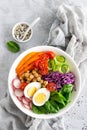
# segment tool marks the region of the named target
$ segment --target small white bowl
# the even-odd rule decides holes
[[[16,27],[22,24],[27,24],[25,25],[30,26],[27,22],[18,22],[20,23],[16,23],[13,28],[12,31],[12,35],[14,39],[18,42],[25,43],[23,42],[27,42],[31,39],[33,32],[32,28],[30,27],[31,31],[31,33],[30,37],[26,40],[18,40],[15,36],[14,34]]]
[[[66,53],[60,49],[55,47],[49,46],[36,46],[38,47],[29,48],[31,49],[27,50],[24,52],[19,56],[18,57],[14,62],[10,70],[8,80],[8,85],[10,94],[12,99],[18,108],[23,112],[29,116],[42,119],[48,119],[57,117],[62,115],[66,112],[73,106],[77,99],[80,93],[81,87],[81,78],[79,70],[76,64],[72,58]],[[16,74],[15,69],[18,64],[22,58],[26,55],[31,52],[38,52],[40,51],[52,51],[56,54],[64,55],[66,58],[70,66],[71,72],[73,72],[76,78],[76,91],[73,92],[71,96],[71,102],[67,104],[64,108],[60,109],[58,113],[50,114],[36,114],[32,112],[33,111],[27,109],[22,106],[20,102],[19,102],[14,94],[11,83],[12,81],[16,76]]]

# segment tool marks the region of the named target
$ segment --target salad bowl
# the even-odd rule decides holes
[[[18,108],[24,113],[29,116],[42,119],[48,119],[57,117],[63,115],[65,113],[73,106],[77,99],[80,93],[81,87],[81,78],[79,70],[74,60],[65,52],[58,48],[50,46],[37,46],[32,48],[31,48],[22,53],[21,55],[17,57],[17,58],[12,65],[12,66],[9,73],[8,80],[8,86],[10,95],[13,101]],[[46,103],[50,100],[48,100],[53,93],[51,93],[52,91],[48,92],[47,88],[46,87],[42,88],[40,88],[40,84],[33,80],[34,83],[37,83],[32,86],[35,86],[37,84],[37,88],[39,88],[38,92],[41,89],[43,89],[43,91],[46,91],[47,95],[47,97],[44,103],[42,104],[42,106],[40,105],[34,101],[37,101],[35,100],[34,99],[35,98],[37,91],[35,90],[33,90],[35,93],[33,97],[33,99],[30,96],[29,99],[29,104],[31,100],[34,100],[33,101],[34,105],[34,106],[29,106],[31,109],[28,108],[26,104],[23,103],[26,101],[22,102],[20,97],[22,96],[24,100],[26,100],[25,99],[22,94],[24,94],[27,99],[29,95],[26,94],[28,89],[26,89],[31,87],[28,85],[33,83],[27,83],[27,87],[24,89],[23,93],[19,93],[20,92],[14,92],[15,90],[13,83],[16,78],[19,77],[20,73],[16,73],[18,72],[17,69],[20,65],[19,65],[21,62],[22,61],[24,62],[23,58],[27,55],[33,52],[37,53],[40,52],[52,52],[56,55],[58,55],[63,56],[67,61],[68,66],[69,64],[69,70],[71,74],[71,71],[74,76],[75,83],[74,84],[73,92],[71,92],[70,99],[63,108],[62,108],[55,112],[48,112],[48,114],[45,110],[45,113],[39,113],[41,112],[34,110],[41,106],[41,108],[43,109],[42,107],[43,106],[45,102]],[[63,89],[59,88],[58,89],[59,94],[61,94]],[[40,101],[41,102],[44,97],[44,95],[42,98],[38,96],[38,98]],[[47,77],[45,76],[44,75],[46,74],[43,74],[43,80],[45,77],[45,81]],[[15,84],[18,85],[19,82],[18,80]],[[26,65],[24,69],[23,67],[23,71],[26,70]],[[15,97],[15,93],[20,95],[19,98],[17,94]],[[64,104],[66,101],[65,96],[64,99]],[[69,81],[71,86],[71,82],[69,78]],[[48,106],[46,107],[53,108],[53,107],[52,107]],[[63,78],[65,74],[64,75],[62,71]],[[54,83],[56,81],[56,77],[55,76],[55,80]],[[23,83],[23,79],[20,78]],[[65,81],[67,86],[67,83],[64,79],[64,83]],[[18,89],[18,86],[17,85],[16,90]],[[37,108],[33,107],[35,106],[36,104]],[[58,75],[60,72],[57,71]],[[59,103],[60,101],[62,99],[59,99]],[[29,59],[32,60],[32,59],[33,58]],[[56,107],[56,103],[55,106],[53,106]],[[41,83],[42,79],[40,82]],[[55,73],[54,71],[53,73]],[[31,93],[30,91],[29,93]],[[25,104],[25,108],[24,106]],[[32,67],[32,64],[31,65]],[[61,95],[60,96],[61,98]]]

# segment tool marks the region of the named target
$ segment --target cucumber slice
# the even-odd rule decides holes
[[[61,55],[57,56],[56,57],[57,61],[61,63],[64,63],[65,61],[65,57]]]
[[[69,70],[69,65],[65,64],[62,64],[61,67],[61,72],[63,73],[67,73]]]

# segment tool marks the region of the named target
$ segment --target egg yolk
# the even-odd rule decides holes
[[[44,93],[40,93],[35,96],[35,101],[39,104],[43,103],[46,99],[46,95]]]
[[[36,87],[32,87],[28,89],[27,92],[28,96],[31,97],[32,97],[37,90],[37,88]]]

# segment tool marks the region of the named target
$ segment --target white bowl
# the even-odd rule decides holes
[[[27,42],[31,39],[33,32],[32,28],[30,26],[31,32],[31,33],[30,37],[26,40],[22,41],[24,40],[19,40],[15,37],[14,32],[17,26],[23,24],[27,24],[25,25],[31,26],[26,22],[18,22],[20,23],[16,23],[13,28],[12,31],[12,35],[14,39],[18,42],[25,43],[23,42]]]
[[[66,112],[73,106],[77,99],[79,95],[81,87],[81,79],[79,70],[76,64],[72,58],[66,53],[60,49],[56,48],[57,47],[47,46],[36,46],[38,47],[29,48],[31,49],[27,50],[24,52],[19,56],[18,57],[14,62],[10,70],[8,80],[8,85],[10,94],[13,101],[20,110],[26,114],[32,117],[43,119],[48,119],[57,117],[64,114]],[[71,102],[69,103],[57,113],[53,114],[36,114],[32,112],[33,111],[27,109],[23,107],[19,101],[18,101],[13,92],[13,90],[11,84],[12,80],[16,77],[16,74],[15,69],[18,64],[23,57],[27,54],[31,52],[32,52],[36,51],[34,52],[43,51],[52,51],[56,53],[54,54],[57,54],[64,55],[68,61],[70,66],[71,66],[71,71],[75,74],[76,78],[76,91],[73,92],[71,96]]]

